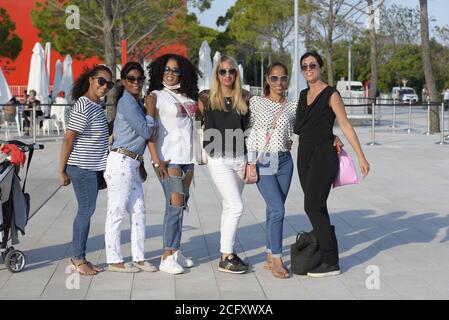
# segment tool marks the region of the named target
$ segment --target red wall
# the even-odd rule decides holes
[[[12,19],[16,24],[16,29],[15,33],[22,39],[23,43],[21,52],[14,62],[8,59],[0,58],[0,65],[2,68],[9,85],[27,85],[28,81],[30,62],[33,48],[36,42],[40,41],[38,34],[38,30],[33,27],[30,13],[35,7],[36,0],[0,0],[0,7],[5,8],[8,12]],[[73,72],[75,77],[81,73],[84,66],[100,62],[98,58],[91,58],[83,61],[73,60]],[[51,57],[51,73],[50,82],[52,85],[54,75],[56,60],[59,59],[63,62],[64,57],[52,50]],[[42,45],[45,49],[45,43],[41,42]]]
[[[16,29],[15,33],[22,39],[23,43],[21,52],[14,62],[9,59],[0,58],[0,63],[7,81],[10,86],[17,85],[27,85],[28,81],[30,62],[33,48],[36,42],[41,41],[41,45],[45,48],[45,43],[40,40],[38,36],[38,30],[32,25],[31,12],[35,7],[35,3],[42,0],[0,0],[0,7],[5,8],[8,12],[12,19],[16,24]],[[99,58],[88,58],[90,59],[80,60],[73,59],[72,67],[75,79],[80,74],[85,66],[90,66],[96,63],[100,63]],[[175,53],[187,56],[187,46],[176,44],[161,49],[155,56],[156,57],[166,53]],[[51,71],[50,84],[53,84],[55,65],[57,58],[63,62],[64,57],[52,50],[51,57]]]

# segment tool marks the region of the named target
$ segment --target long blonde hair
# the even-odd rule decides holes
[[[233,91],[232,98],[233,108],[238,114],[242,115],[246,115],[248,111],[248,107],[244,97],[243,96],[241,77],[237,63],[234,58],[229,56],[223,55],[218,62],[213,71],[212,85],[210,91],[210,109],[216,110],[227,111],[225,104],[224,98],[221,92],[220,86],[220,82],[218,76],[218,72],[221,63],[226,61],[230,63],[237,71],[235,78]]]

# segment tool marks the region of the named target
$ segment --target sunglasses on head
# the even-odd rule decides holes
[[[179,76],[181,72],[180,69],[176,68],[171,68],[167,66],[166,66],[164,70],[164,73],[168,74],[171,73],[174,75]]]
[[[126,80],[132,83],[136,82],[136,81],[140,83],[144,82],[146,78],[143,76],[137,77],[137,78],[133,76],[126,76]]]
[[[92,78],[97,79],[98,85],[100,85],[102,87],[106,85],[107,85],[107,89],[110,90],[114,87],[114,82],[112,81],[107,81],[105,78],[101,77],[94,77]]]
[[[301,70],[304,71],[309,70],[307,69],[314,70],[317,68],[317,64],[313,63],[309,64],[308,65],[306,64],[301,65]]]
[[[270,81],[275,83],[279,81],[283,83],[287,83],[289,78],[287,75],[282,76],[278,77],[280,76],[277,76],[274,75],[269,77]]]
[[[230,68],[232,69],[219,69],[218,72],[219,75],[224,76],[228,73],[233,76],[235,76],[237,74],[237,70],[234,68]]]

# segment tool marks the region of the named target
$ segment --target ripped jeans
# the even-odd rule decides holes
[[[163,242],[164,250],[175,250],[179,249],[181,240],[183,216],[184,211],[187,207],[189,196],[189,188],[184,188],[183,182],[186,176],[189,172],[193,172],[194,168],[194,164],[175,164],[169,163],[168,169],[177,169],[182,173],[181,176],[176,176],[170,175],[170,177],[163,180],[159,180],[163,188],[166,200],[166,207],[163,225]],[[180,194],[184,196],[184,203],[180,206],[172,205],[171,200],[171,194]]]

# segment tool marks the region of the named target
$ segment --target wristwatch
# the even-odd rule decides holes
[[[159,163],[155,163],[153,160],[152,163],[153,167],[158,168],[160,167],[160,164]]]

